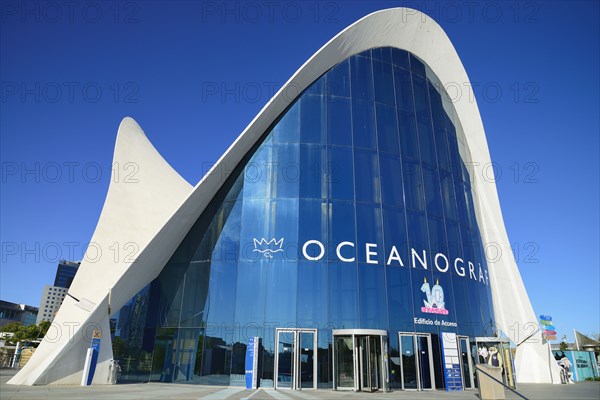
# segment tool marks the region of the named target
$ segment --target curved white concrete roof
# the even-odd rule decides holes
[[[192,226],[225,181],[228,175],[285,109],[295,100],[299,93],[332,67],[351,56],[372,48],[388,46],[406,50],[423,60],[444,85],[469,82],[466,72],[451,42],[439,25],[425,14],[406,8],[394,8],[373,13],[359,20],[338,34],[311,57],[274,96],[228,149],[215,166],[192,190],[166,163],[150,145],[134,134],[130,140],[121,140],[122,132],[136,131],[133,120],[125,119],[120,127],[114,158],[123,162],[134,159],[141,163],[140,169],[155,174],[147,183],[127,188],[112,182],[92,242],[104,244],[119,242],[121,246],[131,242],[139,247],[134,260],[103,258],[94,264],[84,260],[69,292],[72,297],[62,305],[55,321],[58,325],[74,321],[81,324],[98,323],[106,329],[108,322],[107,304],[110,292],[110,309],[115,312],[158,275]],[[536,318],[514,261],[503,222],[495,184],[485,180],[481,170],[476,167],[474,171],[477,216],[484,243],[495,243],[502,249],[503,257],[488,264],[497,322],[505,333],[517,335],[515,342],[527,336],[527,322],[535,322]],[[19,384],[78,383],[89,340],[82,336],[83,327],[75,327],[75,340],[44,341],[28,364],[9,383]],[[489,151],[477,104],[466,95],[454,100],[454,105],[474,161],[481,167],[490,163]],[[549,382],[548,347],[538,343],[522,345],[517,355],[517,369],[520,382]],[[94,383],[105,383],[109,354],[105,352],[101,357]],[[521,368],[520,355],[528,359],[527,368]],[[86,254],[88,259],[96,257],[89,253],[96,250],[91,247]],[[103,350],[111,345],[103,338]],[[519,323],[517,331],[513,323]]]

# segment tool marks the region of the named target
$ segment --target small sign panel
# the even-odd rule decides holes
[[[455,333],[447,332],[442,332],[441,338],[441,342],[443,358],[444,374],[446,385],[446,391],[458,391],[463,390],[462,375],[461,363],[457,337]]]
[[[101,341],[102,334],[101,330],[94,330],[93,332],[91,344],[90,348],[91,348],[93,352],[91,358],[91,362],[87,379],[87,385],[91,385],[94,375],[98,359]]]
[[[542,325],[543,333],[543,338],[547,341],[557,340],[556,332],[556,328],[553,324],[552,317],[549,315],[540,315],[539,318],[540,324]]]
[[[248,345],[246,350],[245,367],[245,373],[246,389],[257,389],[258,363],[258,353],[259,337],[250,337],[248,340]]]

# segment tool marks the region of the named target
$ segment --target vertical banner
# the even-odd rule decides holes
[[[259,337],[249,337],[245,360],[245,373],[246,389],[257,389],[258,373],[258,353]]]
[[[101,340],[102,335],[101,330],[94,330],[92,338],[91,345],[87,352],[86,357],[83,373],[81,385],[83,386],[87,386],[91,385],[95,371],[98,359]]]
[[[456,391],[463,390],[461,362],[459,354],[457,337],[455,333],[446,332],[442,332],[441,337],[442,352],[443,358],[444,374],[446,385],[446,391]]]
[[[384,369],[386,385],[389,384],[389,363],[388,348],[387,337],[385,341],[384,339],[384,349],[383,353],[384,359]]]

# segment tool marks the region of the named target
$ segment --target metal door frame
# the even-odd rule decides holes
[[[354,336],[351,334],[339,334],[333,333],[332,338],[332,366],[333,388],[334,390],[347,391],[353,390],[356,391],[356,380],[355,367],[356,365],[354,347]],[[337,363],[336,340],[336,336],[340,336],[349,337],[352,343],[352,349],[353,375],[353,382],[354,382],[352,387],[347,386],[339,387],[337,380]]]
[[[476,337],[470,340],[474,342],[477,350],[476,357],[473,357],[477,360],[476,364],[479,364],[479,356],[478,352],[480,344],[499,343],[501,348],[498,349],[499,353],[501,353],[503,363],[510,362],[511,364],[511,369],[513,369],[513,380],[516,388],[516,373],[512,367],[513,365],[513,359],[512,352],[509,352],[510,356],[510,360],[505,360],[504,353],[504,349],[510,349],[510,341],[508,338],[490,337]],[[505,372],[502,376],[503,383],[507,385],[509,384],[508,377],[506,373],[506,367],[503,367]],[[479,381],[478,384],[479,387]]]
[[[458,345],[459,350],[461,358],[461,374],[463,378],[463,390],[471,390],[475,389],[474,380],[474,372],[472,356],[471,351],[471,342],[469,336],[461,336],[457,335]],[[470,388],[466,388],[465,383],[465,379],[462,367],[463,360],[462,359],[462,340],[466,340],[467,344],[467,348],[466,351],[468,359],[469,367],[469,374]]]
[[[382,376],[381,372],[383,353],[383,345],[381,337],[367,336],[367,348],[369,356],[369,362],[368,367],[370,386],[370,390],[373,391],[373,382],[372,380],[375,375],[377,390],[384,385],[381,381]],[[373,354],[377,358],[374,364],[372,358]],[[379,351],[377,351],[377,343],[379,340]],[[375,345],[375,349],[371,349],[371,345]],[[375,372],[372,369],[373,364],[375,368]]]
[[[417,352],[415,334],[411,332],[398,332],[399,348],[400,360],[400,366],[401,388],[402,390],[415,391],[419,390],[420,386],[420,374],[419,365],[417,359]],[[404,367],[402,356],[403,356],[402,341],[402,336],[411,337],[413,345],[413,351],[415,359],[415,368],[417,388],[413,389],[414,388],[408,388],[410,389],[405,388],[404,379],[404,375],[403,371]]]
[[[313,390],[317,389],[317,366],[318,352],[317,329],[303,328],[276,328],[275,337],[275,352],[274,375],[274,389],[291,390]],[[292,366],[293,366],[291,386],[288,388],[278,387],[278,379],[279,353],[278,346],[280,342],[279,338],[281,333],[293,333],[293,343]],[[300,337],[302,333],[313,333],[313,388],[302,388],[301,385],[300,356],[301,352],[298,349],[301,343]]]
[[[402,390],[414,391],[436,390],[435,378],[435,374],[433,361],[432,340],[430,333],[412,332],[398,332],[398,340],[400,359],[400,368],[401,384]],[[404,377],[403,370],[404,366],[402,360],[402,344],[401,337],[404,336],[408,336],[413,338],[413,346],[415,357],[416,379],[417,385],[416,389],[411,388],[407,390],[404,386]],[[431,388],[423,389],[421,381],[421,366],[420,355],[417,357],[418,348],[417,343],[417,337],[427,337],[427,346],[429,354],[429,364],[430,370]]]
[[[362,391],[366,389],[364,380],[365,372],[366,372],[369,382],[371,381],[370,376],[369,365],[365,364],[366,362],[368,363],[370,355],[369,354],[370,345],[368,340],[369,336],[354,336],[354,346],[353,350],[355,354],[356,365],[355,366],[355,384],[358,388],[358,391]],[[372,383],[369,383],[368,387],[368,391],[373,391]],[[364,359],[366,355],[367,360]]]
[[[340,329],[336,330],[332,330],[332,347],[333,353],[332,358],[333,386],[334,390],[349,390],[360,391],[359,379],[360,369],[358,342],[358,337],[378,336],[380,345],[378,369],[379,369],[379,376],[380,384],[378,389],[387,393],[388,389],[387,369],[385,364],[386,356],[383,351],[387,351],[387,331],[372,329]],[[335,336],[350,336],[352,340],[353,364],[354,384],[352,388],[348,387],[338,387],[336,375],[336,357]]]
[[[354,335],[355,341],[354,349],[358,357],[355,358],[358,360],[357,366],[358,374],[358,387],[358,391],[365,391],[372,392],[378,390],[380,385],[376,384],[381,380],[381,372],[380,359],[375,364],[376,374],[378,382],[373,383],[373,372],[371,362],[373,353],[377,357],[382,357],[381,351],[377,352],[376,349],[372,352],[371,345],[373,344],[370,342],[379,339],[381,347],[381,337],[374,335]],[[368,378],[368,386],[363,379],[365,376],[365,371]],[[366,349],[363,349],[362,343],[366,344]],[[366,355],[366,359],[363,357]]]

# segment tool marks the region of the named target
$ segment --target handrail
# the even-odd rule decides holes
[[[516,390],[505,384],[480,368],[477,368],[477,371],[480,372],[484,374],[507,389],[518,395],[520,397],[525,400],[529,400],[528,398],[516,391]]]
[[[533,332],[533,333],[528,336],[523,340],[517,344],[516,343],[516,347],[517,347],[524,343],[536,334],[542,330],[538,327],[538,329]]]

